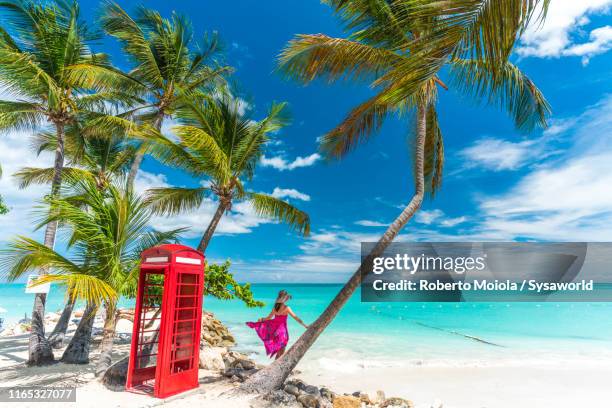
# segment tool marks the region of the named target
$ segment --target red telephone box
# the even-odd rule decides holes
[[[194,388],[198,387],[199,354],[204,276],[204,256],[194,249],[180,245],[169,244],[150,248],[142,253],[130,354],[126,385],[127,390],[147,392],[158,398],[164,398]]]

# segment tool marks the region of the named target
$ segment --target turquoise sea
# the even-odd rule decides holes
[[[341,372],[350,372],[357,368],[415,365],[436,366],[480,366],[544,364],[576,363],[609,364],[612,360],[612,304],[606,303],[361,303],[359,293],[356,293],[309,353],[308,363],[326,369]],[[266,315],[279,290],[286,289],[294,296],[289,305],[307,323],[314,320],[340,288],[340,285],[298,284],[253,284],[255,297],[266,302],[267,306],[262,309],[249,309],[238,302],[205,298],[204,307],[228,325],[238,340],[238,349],[261,361],[267,360],[256,334],[243,323]],[[0,308],[7,310],[0,315],[5,321],[5,327],[30,314],[33,295],[24,294],[24,284],[0,284]],[[60,311],[63,305],[63,292],[56,287],[52,287],[47,304],[48,311]],[[297,323],[289,321],[290,338],[295,339],[304,331]],[[122,307],[131,307],[134,301],[122,300]]]

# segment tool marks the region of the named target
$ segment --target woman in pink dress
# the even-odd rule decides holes
[[[269,315],[265,318],[261,318],[256,322],[246,322],[247,326],[253,328],[263,342],[268,356],[278,359],[284,354],[289,338],[287,326],[287,316],[289,315],[306,328],[309,328],[301,319],[294,314],[290,307],[285,304],[292,298],[285,290],[281,290],[278,295],[273,308]]]

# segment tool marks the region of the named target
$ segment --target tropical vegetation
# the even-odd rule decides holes
[[[0,131],[20,130],[38,132],[41,126],[50,126],[56,140],[55,154],[50,195],[57,196],[61,187],[66,127],[85,117],[98,115],[96,109],[102,101],[107,100],[120,103],[130,98],[131,81],[110,65],[106,55],[92,52],[89,45],[98,37],[79,17],[79,8],[76,2],[43,3],[27,0],[15,0],[0,2],[0,10],[6,15],[5,26],[0,27],[0,83],[16,100],[0,100]],[[45,296],[37,293],[33,310],[28,364],[49,364],[53,359],[53,354],[44,333]],[[57,225],[55,221],[46,225],[44,244],[53,249]],[[46,269],[39,271],[44,274]]]
[[[304,235],[308,235],[310,230],[310,221],[308,215],[286,202],[270,195],[245,190],[244,183],[252,180],[257,165],[269,141],[269,135],[286,125],[285,104],[273,104],[265,118],[259,121],[255,121],[247,115],[241,113],[240,101],[228,95],[218,97],[193,99],[185,104],[177,114],[180,125],[172,129],[179,139],[177,143],[164,139],[158,141],[157,157],[164,163],[181,169],[196,178],[207,184],[196,188],[155,188],[148,191],[149,200],[157,212],[170,215],[199,208],[209,193],[217,197],[217,208],[200,241],[198,249],[204,253],[223,215],[236,200],[248,201],[259,215],[284,222]]]
[[[198,249],[205,253],[224,215],[240,202],[250,205],[259,216],[283,223],[305,237],[310,231],[310,216],[286,201],[250,188],[258,166],[275,134],[289,123],[286,103],[273,103],[261,120],[244,110],[235,88],[229,85],[233,68],[224,63],[217,34],[203,36],[196,42],[188,19],[175,13],[168,18],[142,6],[130,15],[114,2],[105,1],[97,22],[102,30],[93,30],[80,18],[77,1],[8,0],[0,2],[0,83],[14,99],[0,101],[0,132],[29,132],[34,150],[55,156],[53,166],[23,168],[14,175],[23,189],[35,184],[49,185],[49,194],[41,199],[39,228],[44,229],[43,243],[21,235],[0,251],[0,271],[11,280],[38,271],[37,284],[52,282],[66,287],[66,307],[50,337],[44,333],[45,294],[34,296],[28,365],[41,365],[54,361],[52,346],[61,345],[76,301],[84,302],[85,311],[61,359],[68,363],[88,363],[91,345],[93,318],[101,307],[105,310],[104,330],[96,372],[101,375],[110,365],[118,317],[118,298],[135,296],[141,250],[178,239],[182,229],[160,232],[151,228],[151,218],[203,210],[204,204],[217,206],[201,236]],[[369,85],[373,96],[353,108],[339,124],[321,139],[320,149],[327,158],[339,160],[379,131],[386,118],[394,116],[409,120],[415,187],[409,203],[392,222],[362,265],[382,253],[419,209],[428,194],[432,198],[441,186],[444,164],[444,139],[438,116],[438,93],[451,90],[505,110],[522,131],[545,126],[550,108],[535,84],[510,59],[514,45],[529,23],[543,19],[550,0],[531,0],[434,2],[423,0],[327,0],[345,28],[346,37],[336,38],[321,34],[298,34],[279,54],[279,70],[286,78],[307,84],[315,80],[346,80]],[[265,392],[279,387],[356,290],[362,273],[361,265],[325,310],[283,357],[245,381],[242,390]],[[221,299],[238,299],[250,307],[260,306],[247,283],[238,283],[231,274],[229,261],[219,265],[207,265],[206,294]],[[158,186],[139,192],[136,180],[145,156],[186,173],[197,187]],[[130,66],[126,72],[116,68],[105,54],[94,52],[91,46],[103,33],[117,40]],[[57,229],[65,232],[61,247],[55,249]],[[0,215],[8,211],[0,196]]]

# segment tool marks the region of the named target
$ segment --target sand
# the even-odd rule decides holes
[[[349,373],[298,367],[301,372],[298,377],[311,384],[328,387],[336,392],[351,393],[358,390],[374,395],[377,390],[383,390],[387,396],[399,396],[412,400],[417,408],[543,408],[612,407],[612,388],[608,385],[612,374],[612,366],[604,364],[586,366],[577,362],[567,363],[560,361],[558,366],[539,366],[527,363],[524,367],[408,367],[366,368]],[[165,400],[154,399],[148,395],[109,391],[95,379],[93,372],[98,356],[97,347],[100,337],[96,337],[92,346],[91,361],[90,365],[68,365],[60,363],[45,367],[26,367],[28,334],[12,336],[0,337],[0,385],[5,386],[29,385],[52,386],[77,386],[77,404],[69,404],[80,408],[91,407],[145,407],[161,405],[179,408],[194,404],[207,408],[227,407],[246,408],[252,406],[252,397],[227,397],[234,386],[229,380],[215,372],[200,370],[200,388]],[[115,346],[114,362],[128,353],[129,343],[123,342]],[[67,404],[12,403],[10,407],[27,407],[55,406],[65,408]],[[58,359],[63,350],[55,350],[55,354]],[[312,363],[304,367],[316,367]]]
[[[308,383],[316,385],[331,384],[336,392],[352,392],[359,390],[372,395],[379,389],[384,390],[387,396],[400,396],[412,400],[417,408],[509,408],[577,408],[608,408],[612,406],[612,388],[609,383],[612,376],[612,367],[594,367],[564,366],[561,362],[558,367],[460,367],[445,368],[438,367],[386,368],[366,369],[360,372],[336,374],[328,372],[315,373],[311,371],[305,371],[299,376]]]

